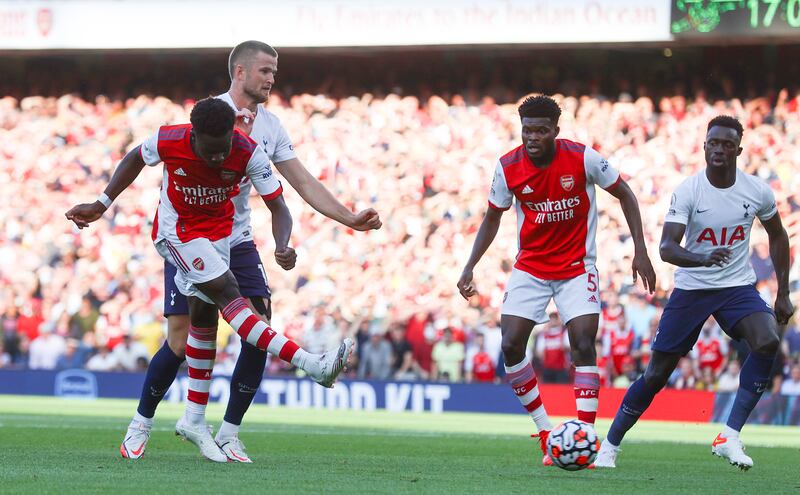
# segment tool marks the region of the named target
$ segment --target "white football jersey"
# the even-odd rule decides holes
[[[757,281],[749,256],[749,238],[754,218],[758,217],[762,221],[768,220],[778,212],[773,192],[763,180],[738,170],[734,185],[725,189],[716,188],[709,182],[704,169],[680,184],[673,195],[665,221],[686,225],[684,248],[693,253],[708,254],[721,247],[726,247],[732,251],[731,260],[723,266],[677,268],[675,275],[675,287],[686,290],[715,289],[753,284]]]
[[[265,109],[262,105],[258,105],[256,115],[250,136],[267,155],[271,162],[282,162],[296,157],[292,143],[286,131],[277,116]],[[249,199],[251,188],[251,183],[246,176],[239,185],[240,193],[232,199],[235,209],[234,221],[230,245],[232,247],[253,239],[252,230],[250,224],[250,212]],[[227,102],[234,110],[238,110],[229,93],[225,93],[216,97]]]

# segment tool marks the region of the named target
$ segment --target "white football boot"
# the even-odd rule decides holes
[[[312,369],[306,370],[311,378],[316,382],[326,388],[331,388],[339,374],[344,370],[349,360],[353,350],[354,342],[351,338],[345,338],[336,351],[329,351],[319,356],[317,365]]]
[[[594,466],[598,468],[616,468],[615,460],[620,450],[621,449],[610,444],[607,439],[604,439],[597,456],[594,462]]]
[[[753,460],[744,453],[744,447],[739,437],[733,438],[724,437],[719,433],[712,443],[712,454],[725,459],[732,465],[736,466],[745,471],[753,467]]]
[[[144,456],[146,446],[150,436],[151,431],[151,427],[143,422],[133,419],[129,425],[123,441],[120,446],[120,452],[122,457],[130,459],[138,459]]]
[[[243,442],[236,436],[221,439],[218,432],[215,442],[231,462],[249,463],[253,462],[247,454]]]
[[[197,446],[203,456],[212,461],[217,462],[224,463],[228,462],[228,457],[219,447],[215,442],[211,435],[210,428],[205,422],[199,423],[190,423],[183,415],[178,421],[175,427],[175,434],[180,437],[191,442]]]

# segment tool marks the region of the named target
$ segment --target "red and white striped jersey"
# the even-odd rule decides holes
[[[515,267],[543,280],[560,280],[573,278],[594,267],[596,256],[595,238],[597,222],[595,195],[595,183],[606,190],[614,187],[620,180],[619,173],[598,153],[585,145],[564,139],[557,139],[555,155],[551,164],[543,169],[535,168],[522,145],[502,156],[497,163],[489,200],[490,207],[505,210],[516,204],[519,250]]]
[[[568,335],[566,330],[562,325],[556,326],[548,326],[541,332],[540,336],[542,348],[542,364],[544,368],[552,370],[562,370],[568,368],[568,359],[567,350],[569,347]]]
[[[237,129],[233,133],[231,153],[219,168],[211,168],[193,152],[190,140],[191,124],[163,126],[141,144],[140,153],[145,163],[151,167],[163,161],[164,169],[160,200],[153,227],[152,240],[168,239],[172,241],[185,242],[198,238],[205,238],[214,241],[231,236],[234,216],[234,207],[231,200],[239,191],[239,184],[244,176],[248,177],[258,192],[267,200],[273,199],[282,193],[281,185],[273,173],[268,158],[253,140]]]
[[[710,367],[716,373],[720,371],[724,363],[727,351],[727,347],[721,338],[713,336],[706,338],[701,335],[695,345],[696,355],[700,369]]]

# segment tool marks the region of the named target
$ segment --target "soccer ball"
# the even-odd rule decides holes
[[[570,420],[556,426],[550,433],[547,440],[547,452],[555,465],[566,470],[575,471],[587,468],[596,458],[600,445],[596,432],[591,424],[578,420]]]

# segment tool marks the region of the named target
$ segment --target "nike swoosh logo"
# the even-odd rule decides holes
[[[234,457],[239,460],[243,462],[245,462],[248,460],[247,458],[238,456],[237,454],[230,449],[226,450],[228,451],[224,451],[224,453],[232,455]],[[226,441],[226,444],[223,444],[223,448],[227,443]]]
[[[132,453],[135,456],[139,456],[142,451],[144,447],[146,442],[143,442],[140,446],[138,450],[133,450]]]
[[[704,210],[697,209],[696,211],[699,215],[699,213],[703,213],[710,210],[710,208],[706,208],[708,209],[702,209]]]
[[[719,433],[716,438],[714,440],[712,444],[713,448],[721,444],[723,444],[727,442],[727,438],[722,437]]]

